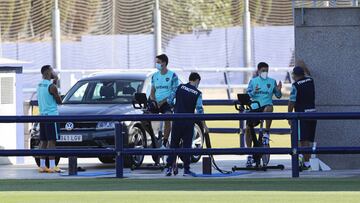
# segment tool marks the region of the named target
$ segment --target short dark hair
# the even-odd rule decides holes
[[[269,68],[269,65],[268,64],[264,62],[260,62],[259,64],[258,62],[257,68],[258,70],[265,67],[265,68]]]
[[[189,81],[196,81],[197,79],[201,80],[201,79],[200,75],[196,72],[192,72],[189,77]]]
[[[47,70],[51,69],[51,65],[46,65],[42,66],[41,70],[41,74],[44,74]]]
[[[168,64],[168,60],[169,62],[167,55],[163,54],[156,56],[156,58],[160,60],[161,60],[161,61],[166,63],[166,67]]]
[[[292,73],[297,76],[304,76],[305,74],[304,69],[303,68],[299,66],[295,66],[293,69],[293,72]]]

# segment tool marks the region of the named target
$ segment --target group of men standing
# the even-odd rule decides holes
[[[156,62],[155,66],[158,71],[152,75],[150,99],[155,100],[160,113],[166,114],[175,113],[204,113],[202,99],[202,92],[198,89],[201,79],[200,75],[194,72],[190,74],[188,83],[184,84],[179,84],[178,76],[172,71],[167,68],[170,59],[164,54],[156,56]],[[269,65],[261,61],[257,67],[257,73],[256,77],[252,78],[248,85],[247,92],[253,101],[259,102],[259,106],[252,106],[253,112],[273,112],[273,94],[278,98],[283,97],[281,92],[282,86],[281,81],[277,84],[276,80],[268,77]],[[288,107],[288,112],[304,112],[315,111],[315,93],[313,80],[310,76],[309,71],[304,67],[296,66],[293,70],[292,76],[295,82],[293,83]],[[56,87],[58,79],[57,75],[49,65],[44,65],[41,70],[43,78],[38,85],[37,93],[39,104],[40,115],[58,115],[57,105],[62,103]],[[194,121],[189,120],[173,121],[165,121],[163,141],[163,145],[172,148],[179,148],[181,141],[184,148],[191,148],[194,130]],[[56,138],[58,134],[58,129],[55,123],[44,124],[40,124],[40,148],[55,148]],[[300,146],[308,146],[314,141],[316,121],[300,121]],[[54,157],[50,157],[49,169],[45,163],[45,157],[41,157],[39,172],[46,172],[53,173],[62,171],[55,164]],[[167,166],[166,175],[169,176],[178,174],[176,163],[176,156],[171,155],[167,159]],[[182,157],[184,164],[184,176],[193,175],[190,169],[190,156],[186,155]],[[270,136],[271,120],[268,120],[263,138],[263,145],[269,145]],[[302,165],[305,169],[310,167],[309,160],[309,155],[305,155]],[[251,147],[251,136],[246,132],[246,142],[248,147]],[[204,132],[208,134],[208,128],[203,121]],[[252,158],[249,156],[247,165],[251,165]],[[171,132],[171,141],[169,144],[169,138]]]

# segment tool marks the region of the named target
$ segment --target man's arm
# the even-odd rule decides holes
[[[282,85],[281,80],[277,86],[276,82],[275,80],[274,88],[275,87],[273,91],[273,92],[278,99],[280,99],[282,96],[282,91],[281,93]]]
[[[178,89],[179,83],[178,76],[174,73],[172,78],[171,87],[171,93],[169,97],[168,97],[166,101],[168,104],[172,104],[174,99],[176,95],[177,87]]]
[[[257,90],[254,90],[253,84],[253,80],[250,80],[249,85],[248,83],[247,93],[251,98],[255,96],[255,91]],[[259,86],[255,87],[258,88],[258,87]]]
[[[290,113],[294,111],[296,99],[297,99],[297,90],[295,86],[293,84],[289,99],[288,106],[288,112]],[[289,119],[289,124],[291,127],[291,122]]]
[[[53,84],[49,87],[49,91],[52,96],[53,94],[53,96],[55,99],[57,104],[62,104],[62,101],[60,95],[59,95],[57,87]]]
[[[156,92],[155,86],[154,75],[152,75],[151,81],[151,85],[150,98],[151,100],[155,100],[155,90]]]
[[[150,98],[151,100],[155,100],[155,91],[156,91],[154,86],[151,86]]]

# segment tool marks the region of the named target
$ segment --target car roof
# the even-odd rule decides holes
[[[116,80],[120,79],[139,80],[145,80],[154,73],[152,72],[115,72],[111,73],[100,73],[94,74],[88,77],[82,79],[79,81],[98,80]]]

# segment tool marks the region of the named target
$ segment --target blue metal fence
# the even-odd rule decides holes
[[[360,147],[319,147],[315,149],[298,147],[298,121],[306,119],[321,120],[360,120],[360,112],[345,112],[339,113],[336,112],[332,113],[264,113],[242,114],[176,114],[154,115],[150,114],[142,115],[91,115],[81,116],[77,115],[71,116],[0,116],[0,123],[17,123],[40,122],[96,121],[112,121],[116,122],[115,127],[115,149],[97,149],[89,150],[77,149],[31,150],[0,150],[0,156],[84,156],[90,156],[97,157],[103,155],[112,155],[116,157],[116,178],[123,178],[124,158],[125,155],[143,155],[186,154],[205,155],[236,154],[251,154],[255,153],[272,154],[290,154],[292,157],[292,177],[299,177],[298,157],[299,153],[328,154],[360,154]],[[291,148],[233,148],[227,149],[223,148],[213,149],[136,149],[124,148],[123,143],[123,134],[122,121],[140,121],[144,120],[151,121],[176,120],[185,120],[191,120],[244,120],[251,119],[290,120],[294,120],[294,133],[291,134]]]

